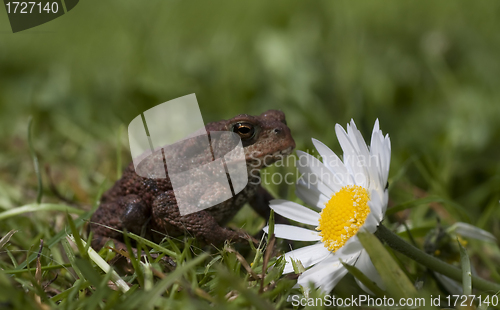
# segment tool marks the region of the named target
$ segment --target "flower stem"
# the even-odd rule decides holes
[[[408,243],[383,225],[379,225],[378,230],[374,233],[378,238],[386,242],[391,248],[412,259],[430,269],[459,282],[462,282],[462,273],[461,269],[446,263],[420,250],[414,246]],[[500,290],[500,284],[490,282],[481,278],[472,275],[472,286],[483,291],[490,291],[494,293]]]

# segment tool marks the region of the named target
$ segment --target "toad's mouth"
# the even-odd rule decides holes
[[[273,156],[279,156],[284,155],[286,156],[291,154],[293,149],[293,147],[291,146],[287,148],[288,149],[283,150],[273,153]]]
[[[278,161],[283,159],[287,156],[291,154],[294,148],[295,147],[291,147],[268,154],[264,154],[259,152],[253,153],[249,156],[251,157],[246,160],[249,166],[254,169],[258,169],[266,167]]]

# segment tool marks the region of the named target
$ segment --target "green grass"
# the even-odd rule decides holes
[[[341,152],[334,131],[335,122],[344,125],[353,118],[367,140],[377,117],[383,131],[391,136],[390,207],[384,224],[395,229],[406,222],[410,233],[399,233],[422,249],[436,230],[438,217],[445,228],[458,221],[474,224],[500,237],[500,90],[499,83],[500,69],[499,4],[495,2],[367,2],[294,1],[256,2],[201,2],[159,1],[148,3],[127,0],[101,2],[88,0],[80,3],[69,14],[31,30],[12,35],[6,14],[0,8],[0,237],[14,231],[9,241],[0,242],[0,307],[45,309],[148,308],[198,309],[207,307],[268,309],[292,307],[285,296],[301,292],[291,288],[296,280],[279,274],[280,261],[273,257],[270,263],[277,265],[262,282],[253,275],[261,276],[265,248],[255,249],[247,244],[200,248],[196,240],[182,238],[155,245],[138,242],[161,257],[167,252],[175,257],[178,267],[172,272],[153,254],[148,265],[132,259],[131,266],[115,266],[120,278],[131,285],[126,293],[112,285],[113,275],[105,272],[83,251],[66,239],[69,234],[88,242],[86,222],[97,206],[100,195],[112,185],[130,159],[126,127],[137,114],[165,101],[195,92],[206,123],[242,113],[259,114],[270,108],[284,110],[298,149],[313,152],[311,137],[321,140],[337,152]],[[473,269],[482,277],[500,283],[500,252],[497,245],[469,240],[465,247]],[[410,282],[435,295],[448,293],[425,268],[388,248],[388,252]],[[247,205],[230,224],[256,234],[266,224]],[[345,278],[333,292],[339,296],[361,295],[352,275]],[[296,200],[293,186],[265,185],[278,198]],[[460,267],[460,249],[457,245],[449,254]],[[267,168],[272,172],[295,172],[294,166]],[[117,254],[104,249],[99,254],[109,263]],[[277,239],[278,250],[283,253],[288,247]],[[31,145],[28,141],[28,123],[31,116]],[[75,228],[69,226],[68,215],[74,220]],[[38,168],[34,166],[33,154],[37,154]]]

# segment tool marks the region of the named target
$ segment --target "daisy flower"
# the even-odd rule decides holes
[[[354,265],[380,287],[385,288],[367,253],[363,248],[356,234],[359,230],[374,233],[384,216],[387,207],[388,197],[387,183],[391,152],[390,138],[382,134],[377,119],[373,129],[370,146],[368,147],[353,120],[347,126],[347,133],[338,123],[334,129],[343,151],[343,161],[329,148],[320,141],[311,139],[323,162],[305,152],[297,151],[299,159],[298,169],[302,175],[297,183],[296,192],[297,196],[309,205],[316,208],[318,212],[293,202],[284,200],[272,200],[270,206],[275,212],[291,220],[315,227],[310,229],[287,225],[276,224],[274,229],[275,237],[299,241],[318,241],[316,244],[293,250],[285,254],[286,264],[284,273],[293,272],[292,260],[299,260],[305,268],[309,268],[298,277],[298,284],[307,290],[311,282],[326,293],[330,292],[335,286],[348,272],[339,261]],[[365,291],[370,292],[362,283],[356,280]],[[268,232],[268,225],[263,231]]]

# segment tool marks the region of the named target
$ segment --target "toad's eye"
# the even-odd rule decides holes
[[[236,133],[240,136],[242,140],[247,140],[253,138],[255,134],[255,126],[249,123],[235,123],[237,124],[233,125],[232,131]]]

